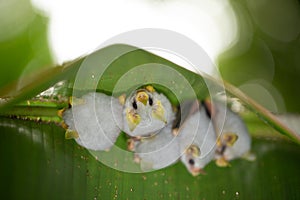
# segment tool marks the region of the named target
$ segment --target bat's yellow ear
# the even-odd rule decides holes
[[[79,138],[79,136],[78,132],[77,132],[73,130],[67,129],[65,133],[65,139],[75,139]]]
[[[152,93],[155,92],[155,88],[154,90],[153,86],[149,85],[148,86],[147,85],[145,89],[147,90],[147,91]]]
[[[142,103],[146,106],[149,98],[149,95],[144,91],[139,91],[136,96],[136,101],[138,101]]]
[[[133,110],[127,109],[126,112],[126,118],[130,131],[133,131],[140,122],[141,120],[140,116],[136,113],[133,112]]]
[[[186,153],[193,156],[194,157],[199,157],[200,155],[200,151],[199,147],[195,145],[191,145],[186,151]]]
[[[225,142],[226,146],[233,146],[234,144],[238,139],[238,135],[234,133],[224,133],[223,136],[223,141]]]
[[[121,105],[125,105],[126,95],[127,94],[123,94],[118,97],[119,102]]]
[[[164,114],[165,114],[165,111],[160,101],[157,101],[152,112],[152,116],[157,119],[164,122],[166,125],[167,121]]]

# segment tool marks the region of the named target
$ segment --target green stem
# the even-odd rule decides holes
[[[238,98],[253,112],[263,121],[267,124],[274,128],[274,129],[287,136],[297,143],[300,144],[300,135],[295,132],[288,127],[280,121],[279,121],[275,115],[274,115],[268,110],[256,102],[237,88],[229,83],[225,81],[223,81],[226,91],[230,94]]]
[[[219,85],[220,87],[224,86],[224,89],[231,95],[238,98],[249,110],[256,114],[257,117],[277,131],[288,137],[298,144],[300,144],[300,134],[299,134],[292,130],[283,123],[274,115],[268,110],[256,102],[240,90],[234,86],[224,80],[218,80],[211,76],[203,73],[204,74],[201,74],[205,79],[210,81],[216,85]]]
[[[62,120],[58,112],[60,110],[68,107],[68,103],[63,101],[60,102],[48,100],[47,101],[43,100],[32,100],[30,101],[22,102],[14,106],[9,109],[3,110],[0,114],[1,117],[14,117],[22,119],[41,121],[50,122],[60,123]]]

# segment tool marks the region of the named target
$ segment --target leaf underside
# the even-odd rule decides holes
[[[277,199],[300,199],[298,190],[300,186],[299,175],[299,161],[300,149],[296,144],[283,140],[274,138],[272,134],[267,135],[274,139],[254,139],[252,148],[257,157],[257,161],[251,162],[238,159],[232,162],[232,168],[217,168],[213,162],[205,168],[207,175],[192,177],[180,162],[167,168],[154,172],[142,174],[135,174],[120,172],[103,165],[90,155],[88,151],[77,145],[74,140],[64,140],[64,129],[52,123],[48,124],[5,118],[0,118],[0,124],[1,139],[0,143],[2,163],[0,168],[2,177],[1,186],[2,194],[8,199],[115,199],[131,199],[135,198],[154,199],[176,198],[183,199],[239,199],[251,198],[262,199],[270,198]],[[165,86],[154,84],[159,91],[166,94],[174,105],[178,104],[178,101],[190,98],[193,94],[186,88],[182,86],[180,81],[174,82],[174,77],[179,77],[177,72],[187,80],[196,94],[196,98],[202,99],[210,95],[206,85],[207,80],[219,87],[218,82],[209,77],[205,80],[199,75],[184,69],[166,60],[140,49],[124,45],[113,45],[95,52],[89,62],[102,66],[108,63],[110,67],[105,71],[100,81],[92,79],[85,79],[84,88],[78,88],[74,82],[83,62],[88,62],[81,58],[61,66],[41,72],[31,77],[31,82],[21,90],[15,92],[13,98],[0,105],[1,115],[20,115],[25,116],[30,113],[36,116],[57,117],[56,111],[68,105],[66,101],[43,108],[40,104],[29,105],[23,102],[13,109],[11,108],[15,103],[33,97],[61,80],[70,80],[70,85],[64,93],[67,97],[75,94],[79,96],[89,91],[97,91],[109,94],[118,95],[139,84],[148,75],[144,84],[149,84],[158,79],[164,78],[169,85]],[[234,89],[229,85],[227,91],[237,97],[241,97],[242,101],[260,117],[276,128],[277,124],[265,111],[255,110],[257,105]],[[175,70],[166,77],[161,75],[158,70],[160,65],[165,65],[171,69]],[[283,125],[279,125],[278,131],[289,136],[294,136]],[[124,76],[128,78],[138,75],[138,79],[124,79],[122,84],[115,89],[117,81]],[[125,75],[127,71],[145,63],[147,68],[136,69],[135,73]],[[5,96],[10,88],[14,88],[13,84],[0,91],[1,96]],[[92,77],[94,71],[85,71],[87,77]],[[119,138],[120,143],[125,144],[125,138]],[[147,63],[156,63],[151,69]],[[121,52],[121,56],[115,59]],[[250,130],[254,130],[251,126]]]
[[[252,151],[256,154],[256,161],[251,162],[239,159],[232,162],[230,168],[220,168],[211,162],[205,169],[208,174],[195,177],[191,176],[181,162],[161,170],[149,173],[135,174],[120,172],[110,168],[100,163],[85,149],[77,145],[74,140],[64,140],[64,129],[53,124],[35,123],[37,122],[1,118],[0,129],[1,136],[0,145],[0,152],[2,160],[0,167],[1,179],[1,193],[3,198],[8,199],[129,199],[231,199],[299,199],[300,175],[299,164],[300,149],[296,144],[281,140],[254,139]]]

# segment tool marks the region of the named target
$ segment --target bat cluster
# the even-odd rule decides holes
[[[66,110],[63,114],[63,118],[67,128],[66,134],[66,138],[74,138],[78,144],[88,149],[95,150],[109,150],[114,144],[121,131],[125,132],[129,136],[128,143],[128,150],[133,151],[135,155],[134,160],[140,164],[142,170],[145,171],[164,168],[176,162],[180,159],[190,173],[195,176],[201,173],[204,173],[203,169],[210,161],[214,160],[218,166],[228,166],[230,160],[237,158],[244,157],[251,158],[250,154],[251,138],[244,123],[240,117],[225,106],[220,103],[212,103],[208,101],[187,101],[181,104],[179,108],[174,109],[168,99],[163,94],[157,93],[151,85],[147,87],[137,90],[127,97],[123,95],[117,98],[100,93],[89,93],[85,95],[79,100],[73,100],[71,109]]]

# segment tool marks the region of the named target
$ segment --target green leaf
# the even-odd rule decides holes
[[[115,95],[121,94],[137,84],[142,84],[153,83],[161,91],[167,94],[172,102],[176,104],[179,98],[191,98],[195,93],[199,99],[204,98],[208,95],[207,87],[202,77],[179,66],[169,61],[138,48],[126,45],[112,45],[99,50],[86,57],[78,59],[60,66],[41,71],[27,78],[29,83],[24,85],[23,89],[14,92],[11,99],[8,99],[0,105],[0,110],[19,101],[27,99],[36,95],[60,81],[66,80],[77,81],[75,85],[70,85],[74,90],[80,94],[91,90],[95,90],[107,93],[113,93],[118,81],[122,76],[123,83],[119,84]],[[0,96],[4,97],[9,95],[15,86],[15,83],[13,83],[0,91]],[[182,83],[190,84],[193,90],[191,91]],[[158,81],[164,82],[165,86],[154,83]],[[177,98],[171,92],[178,91]],[[167,77],[161,70],[164,70],[169,73]],[[135,71],[132,73],[126,73],[131,70]],[[98,71],[95,70],[95,65]]]
[[[278,131],[294,140],[295,142],[300,143],[300,135],[283,124],[271,113],[239,90],[225,81],[222,82],[204,74],[201,76],[185,69],[169,61],[138,48],[126,45],[119,44],[106,47],[97,51],[86,57],[75,60],[67,63],[63,66],[48,69],[28,78],[31,81],[20,90],[15,91],[13,98],[9,99],[0,105],[0,112],[3,112],[18,101],[34,96],[58,82],[64,80],[73,80],[74,84],[70,84],[73,91],[72,95],[79,96],[88,91],[98,91],[118,96],[123,93],[130,92],[130,89],[136,86],[148,84],[152,84],[158,88],[158,90],[166,94],[174,105],[176,105],[183,100],[194,98],[203,99],[210,95],[215,95],[210,93],[212,91],[215,93],[222,91],[223,82],[227,92],[235,97],[239,98],[245,105],[259,117]],[[7,96],[16,85],[13,84],[4,90],[0,91],[0,96]]]
[[[154,172],[142,174],[133,174],[116,171],[100,163],[84,149],[71,140],[64,140],[64,129],[52,123],[48,124],[21,120],[0,118],[1,137],[0,152],[3,159],[3,163],[0,168],[2,178],[1,186],[4,196],[11,199],[51,199],[104,199],[119,198],[123,199],[142,198],[148,199],[171,198],[211,199],[230,198],[246,198],[256,193],[259,198],[264,198],[266,194],[274,194],[274,197],[290,198],[297,197],[298,175],[298,165],[299,149],[297,145],[281,140],[271,142],[264,139],[254,140],[253,149],[257,156],[257,161],[251,162],[240,160],[232,161],[232,168],[218,168],[212,163],[205,168],[208,174],[204,176],[192,177],[180,162],[165,169]],[[174,104],[178,103],[178,97],[185,99],[194,95],[181,85],[181,81],[174,82],[174,77],[183,77],[189,83],[199,99],[205,98],[208,94],[208,89],[205,83],[218,87],[222,84],[210,76],[205,76],[205,80],[199,75],[184,69],[168,61],[143,50],[125,45],[114,45],[99,50],[92,54],[88,59],[80,58],[64,65],[39,72],[29,78],[30,82],[24,86],[22,90],[13,91],[13,97],[2,103],[1,114],[12,114],[24,116],[34,114],[36,116],[57,117],[56,110],[67,106],[66,102],[60,102],[56,104],[34,103],[34,99],[29,101],[30,105],[20,101],[33,97],[58,82],[64,80],[70,80],[70,87],[78,95],[91,90],[95,90],[116,95],[124,92],[141,81],[145,84],[154,82],[163,78],[157,69],[164,65],[171,70],[165,80],[169,88],[178,92],[176,95],[166,87],[157,84],[158,89],[168,95]],[[272,116],[231,85],[225,83],[227,90],[233,95],[240,98],[262,118],[286,135],[293,136],[292,132],[283,125],[268,117]],[[94,65],[100,68],[107,65],[109,66],[98,81],[92,77],[97,77],[94,70],[84,70],[85,76],[91,78],[79,79],[83,84],[76,84],[78,74],[82,68],[83,64]],[[9,96],[15,83],[0,91],[1,96]],[[117,142],[124,144],[125,139],[121,136]],[[127,74],[128,70],[136,69],[134,74]],[[271,181],[273,186],[261,189]],[[123,84],[119,85],[117,81],[124,78]],[[149,68],[148,63],[156,63]],[[20,104],[10,109],[16,102]],[[142,71],[138,66],[145,66]],[[293,185],[282,184],[286,182]]]
[[[220,90],[222,83],[206,75],[201,76],[182,68],[171,62],[140,49],[125,45],[113,45],[99,50],[88,56],[49,69],[51,59],[46,40],[46,19],[34,11],[28,1],[11,0],[1,12],[2,19],[0,23],[0,63],[4,66],[0,70],[0,115],[18,117],[27,120],[0,118],[0,155],[2,159],[0,170],[1,179],[0,188],[2,199],[167,199],[267,199],[299,199],[299,163],[298,158],[300,154],[299,146],[286,140],[278,139],[271,128],[257,121],[253,122],[254,117],[245,117],[251,133],[261,138],[254,138],[252,151],[258,156],[254,163],[238,159],[232,162],[231,168],[217,168],[213,162],[205,168],[207,175],[192,177],[180,162],[170,167],[155,172],[140,174],[133,174],[116,171],[100,163],[85,149],[77,145],[74,140],[64,140],[65,130],[58,126],[61,121],[57,114],[57,110],[68,107],[67,96],[78,95],[94,90],[117,96],[138,85],[145,84],[152,84],[160,91],[166,94],[175,106],[182,100],[192,98],[195,94],[198,99],[206,98],[209,94],[209,87]],[[300,136],[277,120],[271,113],[231,85],[225,82],[227,92],[235,97],[240,98],[243,103],[258,116],[281,133],[290,137],[296,142],[300,142]],[[269,54],[264,44],[272,40],[262,43],[260,37],[253,43],[247,39],[253,36],[253,29],[247,35],[242,46],[252,46],[250,58],[258,56],[262,53]],[[69,88],[62,87],[62,96],[55,93],[55,97],[47,98],[38,94],[61,81],[65,81]],[[282,53],[276,52],[279,56],[277,61],[284,67],[286,60],[289,65],[296,66],[289,58],[281,59]],[[299,44],[280,49],[288,49],[292,56],[296,55]],[[125,146],[126,138],[122,135],[118,138],[117,145]],[[255,75],[269,76],[268,71],[264,69],[259,73],[251,73]],[[17,13],[22,15],[11,15],[12,8],[20,8]],[[244,17],[248,25],[253,23],[247,13]],[[269,57],[262,56],[266,64],[271,64]],[[18,23],[8,23],[15,22],[14,16],[19,16]],[[288,45],[276,43],[276,48]],[[247,27],[242,30],[247,34]]]
[[[298,145],[282,140],[254,139],[252,151],[257,155],[256,161],[252,162],[239,159],[232,162],[232,166],[228,168],[220,168],[211,162],[205,169],[208,174],[195,177],[191,176],[180,162],[167,168],[155,172],[140,174],[133,174],[116,171],[100,163],[85,149],[77,145],[75,140],[64,140],[64,130],[54,124],[46,124],[29,121],[0,118],[0,149],[1,163],[0,167],[1,183],[1,198],[6,199],[299,199],[300,175],[299,164],[300,149]]]

